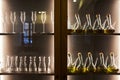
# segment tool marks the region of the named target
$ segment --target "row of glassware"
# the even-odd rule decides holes
[[[70,24],[70,22],[68,22],[68,27],[72,28],[68,30],[70,32],[75,33],[73,32],[82,33],[96,33],[94,34],[99,33],[103,33],[108,34],[106,33],[111,33],[115,32],[115,28],[113,27],[115,24],[114,22],[112,25],[111,16],[110,14],[106,15],[106,17],[103,23],[102,22],[100,14],[97,14],[96,17],[95,21],[94,21],[92,25],[91,18],[90,14],[86,14],[86,21],[82,26],[81,20],[79,14],[75,14],[75,20],[76,20],[74,24]]]
[[[12,33],[15,33],[15,25],[17,17],[17,12],[13,11],[13,13],[11,10],[10,14],[8,14],[9,12],[8,13],[4,13],[2,18],[3,30],[6,34],[7,33],[6,28],[7,28],[6,24],[10,23],[9,22],[8,23],[9,19],[12,25]],[[37,33],[36,32],[35,26],[37,18],[37,13],[39,13],[41,17],[40,16],[41,20],[41,21],[43,25],[43,33],[45,33],[45,24],[47,17],[47,12],[45,11],[38,11],[40,12],[35,11],[31,11],[31,19],[33,26],[33,33]],[[24,24],[26,20],[26,12],[24,11],[20,11],[20,15],[18,15],[20,20],[21,20],[21,22],[23,25],[23,34],[24,32]],[[50,13],[51,17],[51,22],[53,26],[54,23],[54,14],[51,10],[51,15]]]
[[[106,73],[117,73],[119,69],[118,68],[116,65],[115,61],[114,54],[112,51],[109,55],[110,56],[107,56],[105,60],[103,52],[100,52],[99,55],[99,60],[100,60],[98,64],[98,59],[97,57],[94,63],[93,57],[91,52],[88,52],[86,59],[84,60],[81,52],[78,52],[78,56],[74,62],[73,59],[73,58],[71,53],[69,52],[68,51],[67,58],[67,68],[68,72],[73,73],[87,73],[91,72]],[[108,58],[110,62],[109,63],[108,65]]]
[[[37,72],[50,73],[51,71],[51,57],[50,56],[48,57],[42,56],[44,57],[40,56],[39,57],[33,56],[28,57],[26,56],[6,56],[5,68],[4,66],[1,70],[4,72]]]

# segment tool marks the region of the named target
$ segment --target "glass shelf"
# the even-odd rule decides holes
[[[0,35],[17,35],[22,34],[24,33],[0,33]],[[54,35],[54,33],[33,33],[33,35]]]
[[[15,35],[19,33],[17,33],[0,33],[0,35]]]
[[[6,72],[0,72],[0,75],[42,75],[40,76],[49,75],[56,75],[53,73],[46,73],[42,72],[44,73],[40,72],[42,73],[34,72],[8,72],[10,73]]]
[[[77,35],[86,36],[84,35],[89,36],[97,36],[95,35],[101,36],[106,35],[104,36],[109,35],[120,35],[120,33],[111,33],[107,34],[103,33],[66,33],[69,35]]]
[[[33,33],[33,35],[54,35],[54,33]]]
[[[67,75],[120,75],[120,72],[116,73],[67,73]]]

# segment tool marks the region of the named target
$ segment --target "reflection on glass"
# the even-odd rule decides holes
[[[28,24],[30,23],[24,23],[24,30],[23,39],[23,43],[24,45],[28,45],[32,44],[32,23]]]

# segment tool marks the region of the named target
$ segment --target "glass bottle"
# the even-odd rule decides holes
[[[90,72],[96,72],[96,66],[98,58],[96,58],[95,63],[94,65],[93,60],[92,53],[90,52],[88,52],[88,57],[89,63],[87,67],[87,71]]]
[[[30,55],[29,60],[30,60],[29,65],[29,72],[37,72],[37,68],[36,61],[36,56],[32,57]]]
[[[6,66],[5,71],[8,72],[10,71],[10,56],[6,56]]]
[[[27,64],[27,56],[24,56],[24,67],[26,73],[28,71]]]
[[[101,51],[101,53],[99,53],[100,59],[100,63],[97,68],[97,72],[106,72],[107,70],[107,64],[104,63],[104,55]]]
[[[8,71],[13,72],[15,72],[16,65],[15,64],[15,60],[14,56],[11,56],[10,59],[10,70]]]
[[[24,63],[22,55],[20,58],[19,69],[20,72],[23,72],[24,71],[23,67],[24,69],[23,65],[24,67],[23,61]]]
[[[43,72],[46,72],[46,62],[45,58],[47,57],[44,56],[42,61],[43,65]]]
[[[18,72],[18,56],[15,56],[15,71]]]
[[[38,72],[46,72],[46,62],[45,58],[47,57],[43,56],[45,57],[39,57],[39,63],[38,68]]]
[[[36,60],[36,56],[34,56],[33,59],[33,71],[36,72],[37,72],[37,67]]]
[[[47,73],[50,73],[51,71],[51,60],[49,55],[48,60],[47,69]]]
[[[107,68],[107,72],[110,73],[116,73],[119,69],[117,67],[115,63],[114,54],[112,51],[110,54],[110,63]]]
[[[32,57],[30,55],[29,60],[29,72],[32,72],[32,65],[33,65],[32,61]]]
[[[38,72],[42,72],[42,60],[40,56],[39,57],[39,61],[38,68]]]

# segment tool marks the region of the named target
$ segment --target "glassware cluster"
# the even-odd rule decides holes
[[[3,69],[4,72],[31,72],[35,73],[33,72],[38,73],[36,72],[41,73],[51,73],[51,57],[50,56],[48,57],[42,56],[44,57],[40,56],[39,57],[33,56],[28,56],[30,57],[24,56],[6,56],[6,62],[4,63],[6,63],[4,68]]]
[[[115,32],[115,28],[113,26],[116,24],[112,24],[111,17],[111,15],[110,14],[106,15],[106,17],[103,23],[102,24],[101,15],[99,14],[97,14],[95,19],[92,25],[92,20],[90,14],[86,14],[86,21],[82,26],[81,21],[79,14],[75,14],[75,23],[74,24],[70,24],[67,26],[72,28],[68,30],[68,32],[72,33],[70,32],[75,33],[94,33],[92,34],[102,33],[106,34],[113,33]],[[69,21],[68,23],[70,23]]]
[[[67,58],[67,68],[68,72],[73,73],[87,73],[91,72],[95,73],[93,72],[100,73],[117,73],[119,69],[117,67],[115,61],[114,53],[112,52],[110,52],[109,56],[107,56],[105,60],[103,52],[101,52],[99,53],[99,57],[100,58],[96,58],[95,62],[93,59],[92,53],[90,52],[89,51],[85,60],[84,60],[81,52],[78,52],[78,56],[75,61],[73,61],[72,54],[69,52],[68,51]],[[98,59],[99,59],[99,63],[98,64]],[[109,58],[109,62],[108,60]]]
[[[18,12],[20,13],[13,11],[11,11],[9,15],[8,13],[10,12],[6,13],[3,13],[4,17],[2,19],[3,29],[3,33],[8,33],[7,30],[7,26],[8,28],[7,24],[9,23],[12,24],[12,32],[10,33],[16,33],[15,29],[16,25],[15,24],[17,20],[17,19],[21,19],[20,20],[23,26],[22,29],[23,29],[22,33],[26,32],[24,30],[24,25],[26,21],[26,18],[27,14],[26,13],[28,12],[22,11]],[[43,24],[43,28],[42,33],[45,33],[45,26],[47,18],[47,11],[38,11],[40,12],[35,11],[31,11],[31,20],[33,25],[31,26],[33,26],[32,29],[33,31],[31,32],[36,33],[36,27],[35,29],[36,26],[36,22],[38,17],[38,13],[40,15],[41,23]],[[51,18],[50,16],[51,20],[51,24],[54,25],[54,15],[52,11],[51,12],[50,14]],[[10,19],[10,23],[9,21]]]

